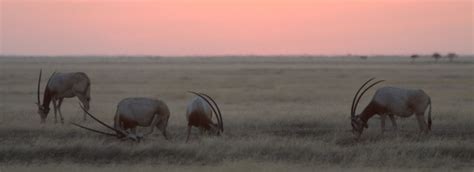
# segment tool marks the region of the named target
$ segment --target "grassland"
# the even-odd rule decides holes
[[[465,57],[452,62],[441,61],[436,63],[429,59],[421,59],[412,64],[408,58],[382,57],[363,60],[357,58],[269,57],[262,58],[222,57],[218,58],[100,57],[63,58],[57,57],[1,57],[0,65],[0,171],[128,171],[132,170],[151,171],[292,171],[296,169],[303,171],[323,170],[328,171],[437,171],[453,170],[472,171],[474,166],[474,59]],[[170,106],[171,114],[169,129],[172,139],[167,142],[158,131],[139,144],[95,134],[70,126],[68,122],[78,122],[98,129],[98,124],[91,120],[82,122],[82,114],[76,99],[66,99],[62,106],[66,124],[54,124],[52,110],[45,125],[40,125],[35,102],[37,76],[41,67],[46,77],[55,70],[63,72],[74,71],[85,71],[92,80],[92,96],[91,111],[104,121],[112,123],[116,105],[122,98],[142,96],[160,98]],[[381,134],[379,120],[377,116],[369,121],[369,128],[363,135],[361,140],[356,141],[350,131],[349,112],[353,94],[360,84],[372,76],[388,81],[382,84],[411,88],[421,88],[431,96],[433,104],[433,132],[428,136],[419,137],[416,118],[397,118],[400,131]],[[187,103],[193,96],[187,90],[202,91],[214,97],[223,111],[225,130],[223,137],[201,136],[195,128],[189,144],[184,143],[186,127],[185,110]],[[367,93],[358,110],[362,110],[373,94],[375,88]],[[43,88],[46,81],[43,77]]]

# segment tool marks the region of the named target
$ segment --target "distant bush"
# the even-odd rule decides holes
[[[457,58],[457,54],[453,53],[449,53],[447,56],[447,57],[451,63],[453,61],[455,57],[456,58]]]
[[[437,53],[435,53],[431,56],[435,59],[436,62],[442,57],[441,54]]]
[[[412,60],[412,62],[416,61],[414,60],[420,57],[419,55],[415,54],[411,55],[410,57]]]

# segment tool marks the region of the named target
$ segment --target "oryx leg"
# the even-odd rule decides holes
[[[392,123],[392,126],[394,131],[398,131],[398,127],[396,123],[395,116],[392,114],[390,114],[389,117]]]
[[[199,130],[200,134],[199,132],[200,136],[201,136],[205,134],[206,134],[206,130],[204,128],[200,127],[199,126]]]
[[[132,134],[128,136],[132,138],[130,139],[140,142],[141,139],[143,139],[143,135],[141,134],[137,134],[136,130],[137,131],[136,127],[134,127],[130,129],[131,133]]]
[[[120,121],[118,125],[118,128],[115,128],[123,132],[127,133],[127,128],[125,128],[125,122],[121,121]]]
[[[83,105],[85,109],[85,110],[89,111],[89,103],[88,98],[80,94],[76,94],[76,95]],[[85,111],[83,114],[83,119],[85,122],[87,115],[87,114]]]
[[[165,119],[159,120],[161,121],[157,124],[159,125],[158,127],[162,132],[162,133],[166,140],[170,140],[169,139],[166,128],[167,128],[169,117],[169,116]]]
[[[166,118],[159,118],[160,115],[156,114],[152,122],[152,126],[148,134],[151,134],[153,132],[153,128],[156,126],[158,129],[162,131],[162,133],[166,140],[170,139],[168,138],[166,129],[168,124],[169,116]]]
[[[155,127],[157,127],[157,124],[160,120],[158,116],[158,114],[154,114],[156,115],[153,115],[153,118],[149,126],[150,129],[149,130],[146,134],[143,135],[146,136],[152,133],[153,133]]]
[[[166,128],[165,126],[162,130],[161,128],[162,133],[166,140],[169,140],[168,134],[167,133]]]
[[[188,143],[190,137],[191,129],[192,126],[188,124],[187,135],[186,143]]]
[[[388,115],[384,114],[382,114],[380,115],[381,119],[381,133],[383,134],[385,131],[385,124],[386,116]]]
[[[63,98],[60,98],[59,100],[58,98],[57,107],[60,118],[62,124],[64,124],[64,119],[62,115],[61,107],[63,100]]]
[[[428,128],[426,123],[424,119],[424,114],[422,113],[416,113],[416,117],[420,128],[420,134],[422,133],[426,133],[428,132]]]
[[[127,128],[125,128],[125,124],[124,122],[119,120],[119,117],[115,117],[114,128],[118,130],[123,133],[128,133],[127,130]],[[127,137],[128,138],[130,135],[127,136]]]
[[[53,98],[52,100],[54,112],[54,119],[56,125],[57,122],[57,102],[56,98]]]
[[[136,136],[137,135],[136,132],[136,127],[134,127],[130,129],[131,133],[132,134]]]

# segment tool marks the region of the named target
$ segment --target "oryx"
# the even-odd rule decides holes
[[[66,73],[58,73],[54,72],[50,77],[46,85],[43,97],[43,101],[41,105],[40,98],[40,86],[41,82],[42,70],[40,70],[37,88],[37,99],[38,113],[41,118],[41,123],[44,123],[46,119],[50,109],[49,107],[52,100],[54,109],[55,119],[55,123],[57,123],[57,115],[58,111],[62,123],[65,123],[62,115],[61,108],[62,102],[64,98],[68,98],[77,97],[87,110],[89,109],[90,95],[90,87],[91,83],[90,80],[86,74],[82,72]],[[86,120],[86,114],[84,113],[83,119]]]
[[[397,128],[396,122],[394,116],[407,117],[415,114],[421,131],[426,133],[430,131],[432,123],[431,118],[431,99],[422,89],[408,89],[393,87],[383,87],[378,89],[369,103],[359,115],[355,115],[358,104],[361,98],[366,91],[375,85],[383,81],[384,80],[377,81],[366,88],[358,95],[363,88],[375,78],[371,78],[362,85],[356,93],[353,99],[351,110],[351,123],[354,134],[359,138],[362,133],[364,128],[368,128],[367,121],[376,114],[380,115],[382,120],[381,122],[382,132],[384,131],[385,125],[385,118],[387,114],[390,118],[395,131]],[[428,118],[428,123],[426,124],[424,117],[425,111],[429,105]]]
[[[217,135],[221,135],[224,131],[222,117],[219,107],[216,103],[211,97],[206,94],[189,91],[189,92],[198,96],[196,97],[188,104],[186,112],[186,117],[188,122],[187,127],[188,125],[187,132],[187,137],[186,142],[188,142],[190,135],[192,125],[193,126],[197,127],[202,131],[209,131]],[[212,120],[213,111],[216,118],[217,123],[214,123]]]
[[[137,97],[138,98],[126,98],[120,101],[117,108],[114,118],[114,123],[113,127],[110,126],[99,120],[91,114],[84,108],[83,109],[86,113],[98,122],[111,130],[115,131],[115,134],[100,131],[93,129],[74,123],[71,124],[88,130],[107,135],[111,136],[115,136],[118,138],[128,138],[133,140],[138,141],[145,136],[151,134],[154,130],[155,126],[156,127],[161,130],[164,137],[168,139],[166,128],[167,128],[168,122],[170,116],[170,112],[168,106],[162,101],[157,99]],[[136,126],[146,127],[150,127],[150,129],[145,135],[136,133]],[[128,131],[130,128],[130,132]]]

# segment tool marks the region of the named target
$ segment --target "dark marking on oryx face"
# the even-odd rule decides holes
[[[46,108],[40,105],[38,106],[38,110],[37,112],[39,115],[41,119],[41,123],[44,123],[47,117],[50,110],[50,108]]]
[[[368,128],[367,122],[367,119],[362,120],[362,119],[360,115],[361,114],[355,115],[359,102],[362,97],[366,92],[368,90],[379,83],[384,81],[385,80],[380,80],[369,85],[370,86],[364,87],[370,82],[376,78],[371,78],[364,83],[362,85],[357,91],[353,98],[351,108],[351,123],[353,130],[352,130],[355,135],[356,135],[358,139],[362,133],[364,128]],[[364,89],[363,91],[361,90]]]
[[[215,135],[220,136],[222,132],[220,129],[218,124],[210,124],[210,129],[208,131]]]
[[[195,112],[192,112],[188,120],[189,120],[188,125],[192,126],[196,126],[200,128],[210,134],[214,134],[219,136],[221,135],[221,131],[218,124],[214,124],[210,119],[206,118],[202,118],[199,114],[195,114]]]
[[[352,130],[353,134],[357,136],[357,137],[361,137],[360,136],[362,133],[364,129],[364,128],[368,128],[368,127],[367,123],[362,120],[359,115],[357,115],[351,119]]]

